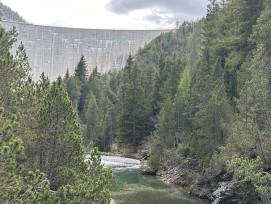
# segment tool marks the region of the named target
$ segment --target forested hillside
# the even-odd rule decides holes
[[[14,40],[15,32],[7,32],[0,28],[0,138],[0,193],[0,200],[4,203],[33,203],[109,203],[110,199],[108,188],[113,179],[112,171],[103,168],[95,146],[101,151],[116,152],[133,155],[144,151],[143,157],[148,159],[148,165],[158,174],[168,176],[173,183],[191,188],[189,192],[211,200],[221,199],[222,191],[232,190],[232,194],[225,192],[231,198],[223,203],[268,203],[271,199],[271,87],[271,0],[210,0],[206,17],[195,22],[183,22],[170,32],[161,35],[143,48],[134,56],[130,55],[124,68],[104,74],[98,73],[96,69],[88,74],[86,62],[82,54],[74,73],[67,72],[64,79],[59,78],[54,82],[50,82],[43,74],[39,82],[33,82],[29,73],[30,68],[22,44],[14,57],[8,51]],[[84,162],[84,150],[92,152],[90,162]]]
[[[19,22],[26,22],[18,13],[14,11],[9,7],[5,5],[1,2],[0,3],[0,13],[2,14],[1,17],[2,20],[16,21]]]
[[[66,91],[65,85],[62,79],[58,77],[57,81],[50,83],[47,78],[43,75],[38,83],[33,82],[29,73],[30,69],[23,45],[20,45],[14,57],[9,50],[15,40],[16,33],[12,31],[7,32],[0,26],[0,141],[0,203],[6,203],[99,203],[110,203],[110,198],[109,187],[113,180],[112,170],[108,169],[104,169],[99,154],[95,148],[89,147],[87,152],[84,151],[80,122],[77,114],[73,107]],[[86,162],[85,153],[89,154],[89,158]]]
[[[207,182],[220,173],[226,171],[229,176],[228,180],[234,179],[251,182],[263,199],[270,199],[270,167],[271,163],[270,146],[271,140],[270,129],[271,109],[270,98],[271,94],[270,90],[271,30],[270,23],[271,15],[270,0],[245,0],[221,1],[211,0],[208,7],[207,17],[196,22],[183,22],[174,30],[163,34],[144,47],[134,56],[130,56],[125,67],[119,71],[114,71],[108,74],[100,74],[95,70],[91,73],[87,73],[85,61],[83,55],[74,73],[70,76],[68,72],[64,80],[71,100],[81,119],[86,144],[92,142],[103,151],[114,151],[117,143],[120,152],[123,146],[131,152],[137,152],[141,145],[147,140],[152,142],[149,164],[156,170],[167,169],[177,166],[185,170],[186,185],[190,185],[197,179]]]

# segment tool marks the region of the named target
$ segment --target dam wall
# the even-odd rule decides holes
[[[54,80],[59,76],[64,76],[68,68],[71,75],[72,75],[81,55],[84,55],[87,62],[87,68],[90,72],[97,66],[99,72],[107,72],[113,69],[117,69],[123,67],[129,54],[135,54],[139,48],[143,46],[159,35],[164,32],[168,32],[168,30],[117,30],[95,29],[85,29],[58,27],[36,25],[17,22],[3,21],[0,23],[7,31],[15,27],[18,33],[17,41],[10,52],[15,53],[20,42],[23,42],[28,58],[32,70],[33,80],[37,81],[43,71],[49,78],[50,80]]]

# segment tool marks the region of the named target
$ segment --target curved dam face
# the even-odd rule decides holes
[[[54,80],[59,76],[64,76],[68,68],[71,74],[72,74],[82,54],[84,55],[87,62],[89,73],[97,66],[99,72],[107,72],[113,69],[122,68],[125,64],[127,58],[130,53],[135,54],[138,49],[159,35],[164,32],[168,32],[170,30],[117,30],[95,29],[83,29],[59,27],[43,26],[16,22],[2,21],[0,23],[7,31],[15,27],[18,33],[17,41],[10,52],[14,53],[20,42],[23,42],[28,58],[32,70],[33,78],[36,82],[43,71],[49,78],[50,80]]]

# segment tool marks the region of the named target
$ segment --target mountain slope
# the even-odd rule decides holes
[[[9,7],[5,5],[1,2],[0,3],[0,13],[3,15],[1,16],[2,20],[16,21],[19,22],[26,22],[18,13],[14,11]]]

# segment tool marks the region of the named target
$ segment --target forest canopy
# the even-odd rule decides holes
[[[95,70],[87,70],[87,63],[83,54],[79,60],[74,73],[67,72],[65,78],[50,82],[43,74],[38,82],[32,81],[26,54],[22,44],[14,56],[8,51],[15,39],[15,32],[0,28],[0,123],[1,151],[0,167],[1,199],[6,203],[13,202],[24,203],[30,200],[66,203],[86,203],[90,200],[96,203],[109,203],[110,197],[108,188],[113,178],[111,171],[102,167],[96,147],[101,151],[130,151],[121,153],[137,153],[141,145],[150,140],[149,164],[156,170],[176,165],[188,168],[192,179],[209,179],[225,169],[238,181],[242,180],[251,182],[263,200],[271,200],[270,188],[271,180],[270,172],[271,160],[271,105],[270,101],[271,91],[271,13],[271,0],[210,0],[206,17],[194,22],[183,21],[176,29],[162,34],[135,54],[128,57],[126,64],[123,68],[102,74]],[[84,159],[84,150],[90,146],[91,158],[88,164]],[[195,170],[189,165],[191,160],[198,165],[201,170]]]

